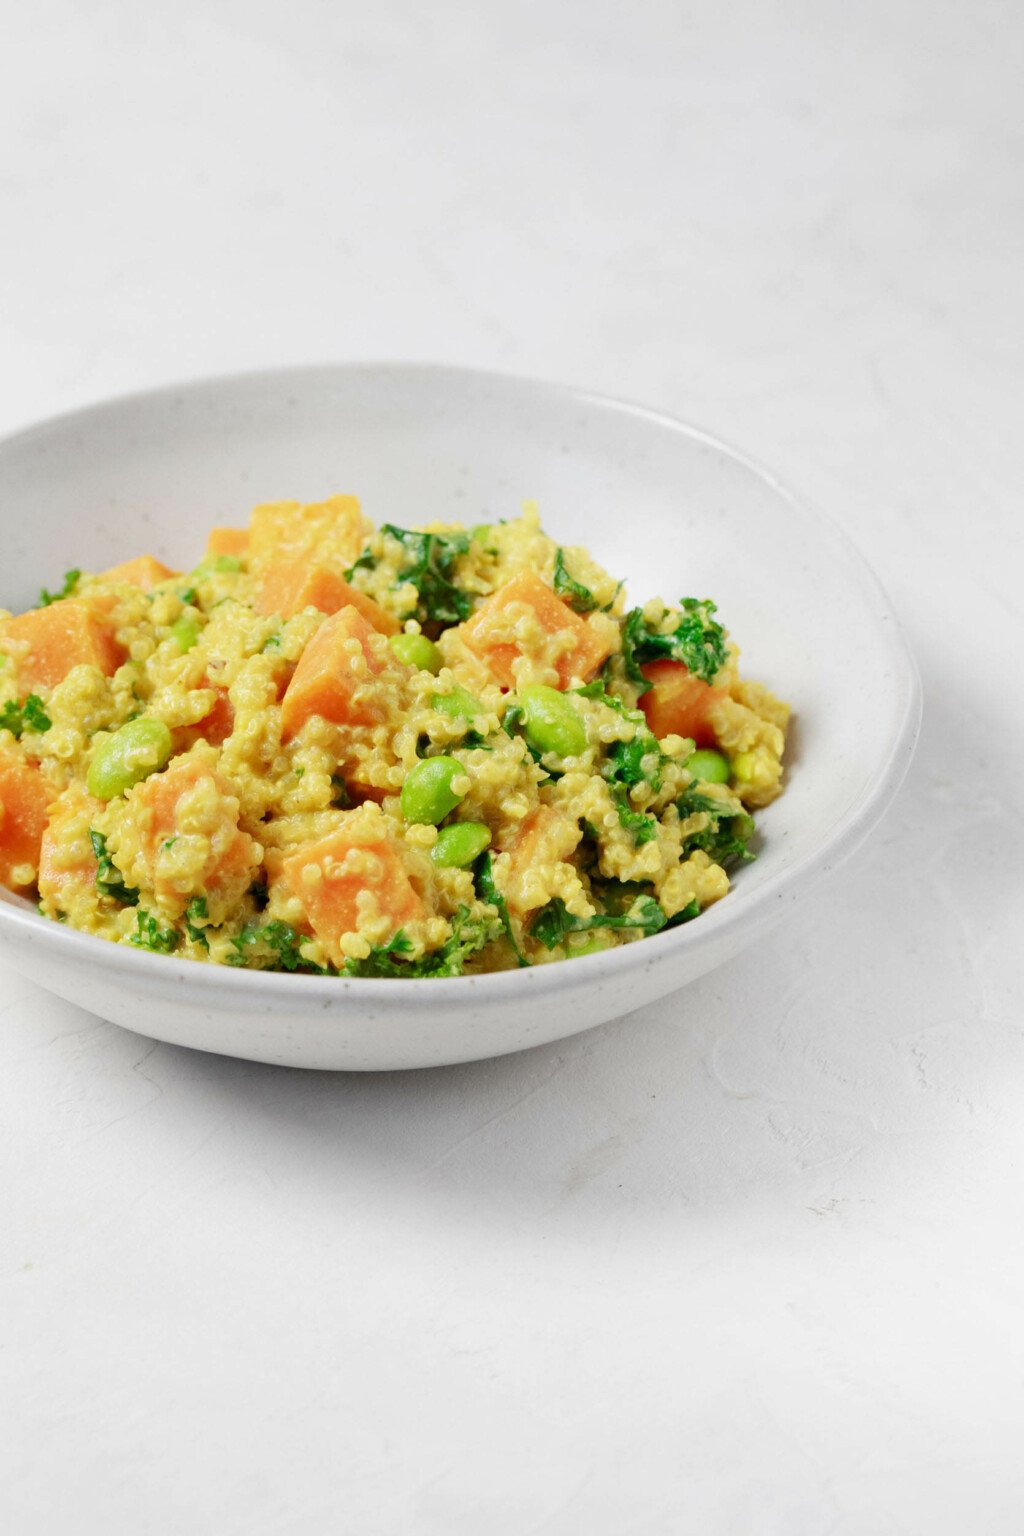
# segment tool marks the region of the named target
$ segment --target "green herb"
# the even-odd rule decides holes
[[[126,886],[122,874],[107,851],[106,836],[90,828],[89,835],[92,848],[97,861],[96,888],[100,896],[107,897],[125,906],[137,906],[139,898],[139,890]]]
[[[7,702],[0,711],[0,729],[7,729],[19,740],[25,728],[40,734],[50,730],[52,722],[46,713],[41,699],[36,694],[29,694],[20,705],[13,701]]]
[[[645,692],[651,686],[640,670],[642,663],[661,658],[667,658],[682,662],[694,676],[710,682],[725,662],[727,653],[723,627],[711,616],[718,610],[712,601],[686,598],[681,600],[678,623],[672,632],[663,634],[650,630],[646,624],[642,608],[631,609],[624,621],[622,638],[624,663],[627,676]]]
[[[180,601],[187,606],[192,606],[196,605],[197,599],[197,592],[195,587],[189,587],[178,594]]]
[[[137,913],[137,931],[129,938],[132,945],[154,952],[170,954],[179,946],[181,934],[174,928],[161,929],[155,917],[141,908]]]
[[[614,784],[610,788],[611,795],[621,826],[632,833],[635,846],[641,846],[656,839],[658,824],[655,816],[636,810],[630,804],[625,786]]]
[[[282,642],[282,638],[280,634],[275,633],[270,635],[261,647],[261,652],[266,653],[280,650]]]
[[[51,593],[45,588],[41,590],[38,607],[44,607],[71,596],[75,590],[82,573],[79,569],[72,569],[65,572],[63,588],[56,593]]]
[[[460,906],[452,918],[452,935],[443,946],[415,961],[404,959],[412,947],[401,929],[386,945],[374,946],[366,959],[347,961],[341,974],[354,977],[403,979],[452,977],[463,975],[465,960],[501,934],[501,925],[472,918],[467,906]]]
[[[469,617],[472,610],[472,597],[452,582],[453,569],[457,560],[469,551],[470,535],[463,533],[446,535],[410,531],[385,523],[379,532],[396,540],[404,547],[405,561],[396,586],[412,584],[418,592],[418,602],[413,612],[405,617],[415,616],[421,623],[433,623],[444,627],[460,623]],[[349,581],[357,569],[373,569],[377,562],[370,550],[365,550],[345,574]]]
[[[232,943],[236,953],[230,960],[230,964],[257,969],[286,971],[320,975],[331,974],[329,970],[306,960],[300,950],[305,939],[288,924],[276,920],[266,924],[246,924]]]
[[[197,896],[190,901],[186,909],[185,918],[185,925],[189,938],[198,943],[208,950],[209,946],[208,940],[204,927],[198,926],[201,920],[208,922],[208,912],[207,901],[205,897]]]
[[[554,591],[578,613],[583,614],[594,611],[598,606],[596,598],[591,590],[570,576],[566,567],[563,548],[559,547],[556,551],[553,579]]]
[[[475,888],[480,899],[496,908],[504,932],[516,956],[519,967],[527,967],[530,963],[523,954],[514,933],[510,916],[505,899],[498,890],[493,879],[491,854],[485,851],[474,867],[474,878]]]
[[[704,811],[710,818],[707,827],[684,838],[681,853],[684,858],[696,850],[704,850],[714,862],[724,866],[738,862],[752,862],[756,856],[747,845],[755,829],[754,819],[744,812],[690,787],[676,802],[681,820]]]
[[[657,901],[649,895],[641,895],[636,898],[626,912],[620,915],[600,912],[589,918],[580,918],[570,913],[561,898],[555,898],[538,913],[530,927],[530,935],[549,950],[563,944],[569,935],[591,931],[602,928],[619,929],[637,929],[647,936],[655,934],[667,925],[668,920]]]

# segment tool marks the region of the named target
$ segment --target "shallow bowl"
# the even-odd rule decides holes
[[[516,515],[524,498],[538,500],[545,527],[563,543],[585,543],[604,566],[627,578],[630,598],[712,596],[744,653],[744,670],[795,704],[787,793],[759,816],[759,859],[737,873],[731,894],[693,923],[622,948],[522,971],[447,980],[350,980],[249,972],[150,955],[67,930],[39,916],[29,903],[0,891],[0,953],[37,983],[119,1025],[176,1044],[296,1067],[367,1070],[438,1065],[497,1055],[565,1037],[629,1012],[694,980],[761,936],[869,835],[903,780],[921,715],[917,672],[886,597],[860,555],[836,525],[792,499],[767,474],[704,434],[649,410],[543,383],[452,369],[398,365],[354,365],[282,371],[195,383],[120,399],[44,423],[0,443],[0,494],[7,554],[0,600],[17,610],[71,565],[94,571],[144,551],[182,569],[195,564],[210,524],[243,522],[254,502],[353,491],[375,522],[484,521]]]

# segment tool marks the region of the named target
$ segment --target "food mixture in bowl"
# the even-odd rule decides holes
[[[389,978],[450,976],[548,962],[622,945],[691,920],[729,891],[729,869],[752,857],[753,811],[780,794],[788,707],[760,684],[740,679],[736,651],[707,599],[627,606],[622,580],[605,572],[584,548],[558,546],[528,504],[520,518],[473,527],[371,528],[354,497],[336,496],[320,504],[276,503],[255,508],[248,529],[214,528],[202,563],[181,575],[145,555],[93,576],[69,571],[62,590],[19,617],[0,610],[0,884],[37,899],[44,916],[114,942],[201,961],[251,968]]]

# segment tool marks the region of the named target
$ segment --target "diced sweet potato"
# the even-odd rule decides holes
[[[103,809],[102,803],[88,795],[79,784],[72,784],[50,808],[49,822],[43,834],[40,852],[38,883],[41,900],[51,909],[51,914],[67,910],[72,894],[77,889],[92,890],[96,878],[97,860],[89,838],[89,828],[93,817]]]
[[[147,591],[158,584],[179,574],[152,556],[142,555],[104,571],[99,579],[112,583],[122,583]]]
[[[327,618],[305,648],[286,691],[282,705],[282,734],[285,741],[294,736],[309,718],[315,715],[339,725],[374,725],[385,718],[386,706],[374,686],[378,678],[392,667],[392,659],[383,640],[355,607],[347,606]]]
[[[213,766],[205,749],[197,749],[202,755],[179,756],[164,772],[155,773],[128,793],[128,815],[133,833],[131,858],[119,847],[119,863],[130,883],[150,888],[170,902],[198,893],[207,898],[210,918],[217,921],[216,913],[230,906],[246,888],[260,859],[256,843],[238,826],[239,804]],[[171,853],[179,843],[184,845],[173,859],[162,859],[162,852]]]
[[[546,868],[569,859],[580,841],[581,833],[577,822],[561,810],[542,804],[525,819],[518,831],[510,851],[510,876],[506,893],[509,905],[515,911],[526,911],[542,904],[547,898],[547,884],[532,878]]]
[[[254,573],[261,574],[276,562],[315,554],[345,569],[359,556],[367,538],[370,526],[364,518],[358,500],[353,496],[337,495],[321,503],[304,505],[297,502],[281,502],[257,506],[252,512],[250,524],[250,563]]]
[[[343,825],[320,841],[303,845],[282,862],[282,872],[290,888],[304,908],[314,933],[336,964],[344,958],[340,943],[343,936],[368,928],[380,928],[384,918],[387,931],[382,938],[393,936],[403,925],[423,915],[424,908],[406,870],[400,845],[389,835],[384,819],[375,808],[366,806],[347,813]]]
[[[18,681],[21,688],[54,687],[77,665],[94,665],[107,676],[112,675],[125,659],[125,652],[115,639],[110,625],[88,600],[66,599],[8,620],[2,630],[2,640],[27,646],[25,654],[14,651]]]
[[[667,658],[642,664],[641,671],[652,686],[639,700],[651,732],[660,739],[671,734],[692,738],[698,747],[717,747],[717,742],[708,714],[714,704],[726,696],[727,689],[713,687],[691,673],[683,663]]]
[[[212,528],[208,536],[206,553],[209,558],[224,556],[242,558],[248,554],[250,545],[250,535],[248,529],[223,526]]]
[[[355,607],[373,628],[384,634],[398,633],[400,623],[371,598],[349,584],[337,570],[324,564],[312,564],[304,556],[296,559],[276,562],[264,572],[254,605],[257,612],[267,615],[275,614],[286,620],[310,605],[329,615],[348,605]]]
[[[13,749],[0,747],[0,883],[12,889],[27,889],[35,882],[39,864],[41,843],[48,822],[47,809],[54,796],[37,768],[20,757]]]
[[[574,677],[587,679],[599,668],[610,652],[610,645],[586,620],[576,613],[532,571],[522,571],[491,595],[474,615],[461,626],[466,643],[485,663],[496,680],[505,688],[514,685],[513,662],[526,651],[514,632],[517,622],[532,615],[541,632],[545,645],[552,636],[561,636],[563,643],[551,651],[551,663],[557,671],[560,687],[566,687]]]
[[[231,735],[234,724],[234,710],[226,692],[218,689],[216,702],[211,710],[194,728],[203,739],[215,746],[221,745]]]

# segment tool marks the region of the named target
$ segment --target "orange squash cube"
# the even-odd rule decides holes
[[[553,663],[558,673],[560,687],[565,688],[575,677],[588,679],[602,664],[610,652],[609,644],[532,571],[523,571],[493,593],[461,628],[466,643],[485,663],[494,677],[503,687],[510,688],[515,682],[513,663],[525,652],[512,632],[517,619],[529,610],[547,636],[564,636],[564,644]]]
[[[250,538],[249,529],[226,527],[212,527],[208,537],[206,551],[207,557],[212,558],[223,556],[242,558],[249,554]]]
[[[187,897],[162,871],[157,858],[165,844],[180,837],[203,838],[206,850],[200,874],[192,873],[192,893],[207,896],[211,918],[219,898],[221,908],[233,902],[244,891],[261,859],[253,839],[238,827],[239,804],[206,756],[187,755],[174,760],[166,770],[152,775],[130,791],[127,797],[139,851],[124,872],[135,884],[146,885],[169,900]]]
[[[346,606],[355,607],[373,628],[384,634],[397,633],[401,626],[397,620],[366,594],[351,586],[339,572],[327,565],[310,563],[304,558],[277,562],[266,570],[261,580],[254,605],[257,612],[287,619],[311,606],[329,615]]]
[[[375,807],[365,806],[347,813],[343,825],[319,841],[302,846],[282,861],[282,874],[304,909],[312,930],[336,965],[345,958],[339,944],[344,936],[386,918],[389,938],[407,923],[424,915],[424,907],[405,867],[400,846],[388,832],[385,821]]]
[[[114,638],[110,625],[87,600],[66,599],[8,620],[2,628],[2,639],[27,645],[25,655],[16,655],[16,669],[19,685],[24,688],[53,687],[60,683],[74,667],[83,664],[95,666],[106,676],[111,676],[124,661],[126,653]]]
[[[261,574],[277,561],[294,559],[302,555],[326,556],[344,570],[360,555],[369,531],[369,525],[362,514],[359,501],[353,496],[337,495],[323,502],[305,505],[292,501],[259,505],[252,511],[250,522],[250,562],[254,573]]]
[[[20,757],[13,749],[0,747],[0,883],[12,889],[28,889],[35,882],[39,866],[41,844],[48,820],[48,807],[55,796],[37,768]]]
[[[683,663],[669,658],[661,658],[642,665],[640,671],[653,686],[638,700],[650,730],[659,739],[671,734],[692,738],[699,748],[716,748],[717,742],[707,714],[714,703],[726,696],[728,690],[713,686],[693,675]]]
[[[281,719],[283,740],[290,740],[310,717],[317,715],[338,725],[373,725],[384,720],[386,709],[375,687],[378,677],[392,669],[393,660],[383,639],[354,607],[348,605],[326,619],[305,648],[283,698]]]
[[[51,805],[48,824],[42,836],[37,884],[42,901],[56,911],[66,906],[70,893],[77,887],[92,888],[96,879],[97,861],[88,836],[89,824],[96,813],[103,809],[102,803],[90,796],[77,784],[73,784]]]
[[[112,583],[121,583],[133,586],[145,591],[179,574],[152,556],[143,555],[113,567],[101,573],[100,580]]]

